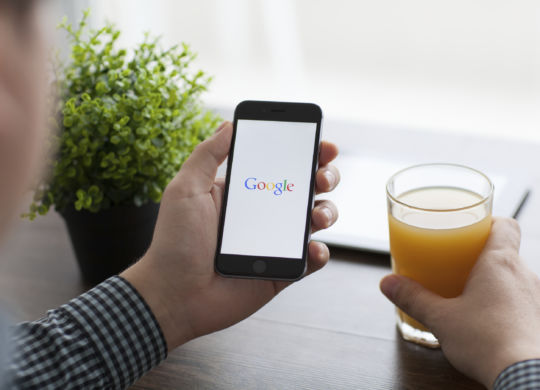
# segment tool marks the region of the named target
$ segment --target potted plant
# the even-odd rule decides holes
[[[52,205],[64,218],[83,277],[87,282],[96,283],[122,270],[143,255],[150,243],[163,190],[198,143],[208,136],[218,123],[219,117],[202,108],[200,93],[206,90],[210,80],[202,71],[192,71],[190,66],[195,56],[185,44],[164,50],[159,45],[159,38],[151,40],[148,36],[131,52],[117,46],[120,33],[111,23],[98,30],[87,28],[88,10],[76,28],[64,20],[59,26],[67,32],[71,46],[71,59],[67,62],[53,61],[56,75],[55,82],[58,96],[55,112],[50,121],[57,129],[51,137],[51,164],[50,177],[38,185],[27,216],[32,219],[38,214],[46,214]]]

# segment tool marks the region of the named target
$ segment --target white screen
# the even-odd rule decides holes
[[[301,258],[302,254],[309,194],[317,123],[246,120],[238,120],[227,204],[222,238],[221,253],[243,255],[291,258]]]

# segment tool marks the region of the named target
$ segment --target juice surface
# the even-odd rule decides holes
[[[484,246],[490,232],[491,222],[491,215],[482,208],[475,208],[471,210],[429,213],[399,206],[389,217],[390,243],[393,271],[413,279],[432,291],[444,297],[455,297],[461,294],[469,274]],[[416,190],[404,194],[397,199],[412,206],[436,209],[461,208],[480,202],[482,198],[477,194],[460,189],[436,187]],[[417,329],[419,324],[400,312],[401,319]]]

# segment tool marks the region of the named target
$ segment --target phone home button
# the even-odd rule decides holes
[[[266,269],[266,262],[262,260],[257,260],[253,263],[252,267],[253,271],[258,274],[263,273]]]

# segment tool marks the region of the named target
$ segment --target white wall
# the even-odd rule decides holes
[[[205,100],[211,104],[231,106],[246,98],[315,101],[323,107],[327,117],[348,119],[440,131],[468,132],[540,141],[540,2],[531,0],[504,1],[500,0],[376,0],[175,0],[93,0],[92,4],[96,24],[107,18],[117,23],[124,32],[124,43],[131,44],[141,39],[143,31],[163,35],[165,45],[186,41],[199,53],[198,65],[216,77],[211,89]],[[77,4],[84,0],[71,0]]]

